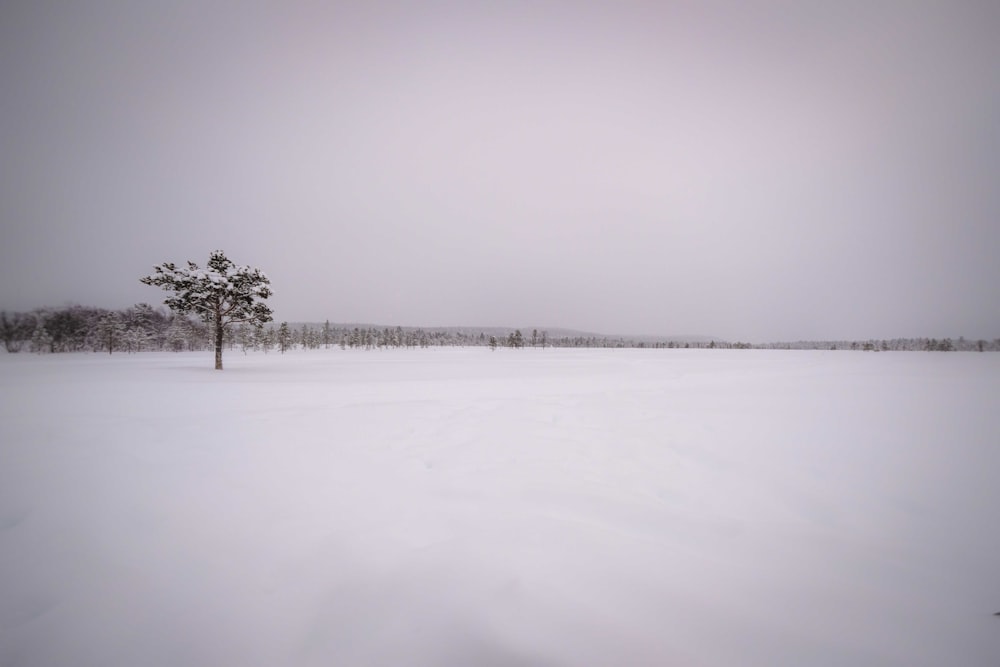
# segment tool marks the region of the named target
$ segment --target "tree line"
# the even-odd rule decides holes
[[[503,331],[495,329],[433,329],[363,326],[332,326],[328,320],[322,326],[273,324],[273,312],[264,301],[273,294],[268,276],[258,268],[234,264],[221,250],[214,250],[204,268],[191,261],[182,266],[168,261],[153,267],[153,273],[139,279],[142,283],[166,290],[170,295],[163,301],[169,310],[141,303],[119,311],[74,305],[59,309],[43,308],[25,313],[0,313],[0,334],[7,354],[26,350],[38,353],[77,352],[135,353],[148,350],[195,351],[214,348],[216,370],[222,370],[223,349],[278,351],[283,353],[296,348],[311,349],[338,347],[345,349],[424,348],[434,346],[484,346],[494,350],[503,347],[521,350],[525,347],[600,348],[844,349],[870,351],[918,350],[935,351],[1000,351],[1000,339],[976,341],[922,338],[856,341],[802,341],[795,343],[754,344],[720,341],[635,340],[593,335],[553,336],[534,328],[528,336],[519,329]]]
[[[874,340],[803,341],[756,344],[721,341],[655,341],[590,335],[550,336],[547,331],[535,329],[525,335],[519,328],[503,332],[492,329],[429,329],[397,326],[391,327],[333,325],[328,321],[322,324],[310,323],[269,325],[260,327],[244,324],[224,327],[222,341],[227,350],[278,352],[294,350],[422,348],[448,346],[520,349],[525,348],[556,348],[751,349],[824,349],[872,351],[1000,351],[1000,340],[905,338]],[[72,305],[61,308],[41,308],[26,312],[0,313],[0,335],[7,353],[27,352],[44,353],[75,352],[130,353],[146,351],[204,351],[213,348],[215,332],[212,323],[198,317],[181,315],[164,308],[142,303],[120,310]]]

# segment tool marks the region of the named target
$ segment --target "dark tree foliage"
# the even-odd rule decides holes
[[[46,321],[44,327],[51,340],[52,351],[80,351],[85,349],[87,334],[89,329],[88,314],[85,308],[74,306],[67,309],[53,313]]]
[[[9,316],[3,311],[0,315],[0,336],[3,340],[6,352],[11,353],[19,352],[32,335],[36,327],[35,317],[30,314],[16,313]]]
[[[263,301],[272,295],[269,279],[260,269],[235,265],[220,249],[211,253],[207,266],[203,269],[193,262],[188,261],[186,268],[167,262],[154,268],[154,274],[140,279],[143,284],[160,287],[173,294],[163,301],[172,310],[180,315],[195,314],[212,326],[215,342],[215,369],[222,370],[222,352],[226,328],[233,324],[244,323],[259,327],[272,320],[272,311]]]
[[[278,346],[281,353],[283,353],[291,347],[292,343],[292,336],[287,322],[282,322],[278,330],[277,336]]]

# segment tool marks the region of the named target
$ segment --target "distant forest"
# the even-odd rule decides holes
[[[718,340],[693,340],[614,337],[561,330],[550,336],[549,331],[488,328],[441,328],[391,327],[368,325],[331,325],[328,321],[324,323],[273,324],[265,327],[236,326],[225,330],[225,345],[231,350],[287,351],[292,349],[351,348],[375,349],[450,346],[504,348],[688,348],[892,351],[1000,351],[1000,339],[987,340],[916,338],[780,342],[756,344]],[[120,311],[74,305],[59,309],[43,308],[28,312],[0,313],[0,335],[7,353],[28,352],[40,353],[81,352],[201,351],[212,349],[212,326],[202,320],[177,315],[164,308],[155,308],[147,304],[138,304]]]

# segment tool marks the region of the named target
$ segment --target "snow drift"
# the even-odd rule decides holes
[[[1000,355],[962,354],[672,350],[429,350],[228,355],[228,371],[214,372],[207,354],[0,356],[0,665],[79,665],[994,665],[1000,656],[1000,538],[996,529],[1000,495]]]

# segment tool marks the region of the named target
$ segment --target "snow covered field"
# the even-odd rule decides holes
[[[544,350],[430,349],[402,351],[323,351],[226,356],[226,371],[213,372],[211,354],[0,356],[0,666],[537,665],[1000,665],[1000,522],[1000,354],[670,350]]]

